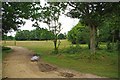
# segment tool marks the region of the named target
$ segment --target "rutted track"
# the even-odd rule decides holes
[[[83,74],[75,71],[62,69],[57,69],[56,71],[42,72],[40,70],[38,64],[40,63],[34,62],[34,63],[30,61],[30,58],[31,56],[34,52],[31,51],[22,47],[10,46],[13,50],[13,52],[7,55],[5,59],[3,61],[3,79],[4,77],[13,78],[66,78],[62,76],[61,77],[60,73],[66,71],[66,72],[70,72],[74,74],[75,76],[73,77],[78,78],[100,78],[100,77],[95,75],[89,74]]]

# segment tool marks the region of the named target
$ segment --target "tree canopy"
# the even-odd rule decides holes
[[[118,4],[120,3],[109,3],[99,2],[95,3],[93,2],[87,3],[83,2],[85,3],[77,2],[79,3],[73,2],[69,2],[68,4],[73,7],[67,15],[73,18],[77,18],[81,20],[79,21],[87,26],[89,26],[90,30],[90,45],[91,53],[95,53],[96,36],[97,31],[97,27],[98,27],[104,22],[106,18],[113,18],[110,16],[114,16],[115,18],[115,15],[118,15],[118,9],[120,5]]]
[[[12,29],[12,30],[16,30],[22,25],[24,25],[25,21],[24,23],[23,19],[31,19],[32,20],[36,18],[36,14],[35,11],[39,10],[41,8],[39,4],[38,6],[39,3],[25,2],[2,2],[2,9],[1,7],[2,11],[2,32],[3,34],[8,32],[8,31]]]
[[[84,44],[89,42],[89,31],[88,27],[83,26],[81,23],[79,23],[71,29],[68,33],[67,37],[69,41],[70,41],[74,44],[80,44],[84,43]]]
[[[52,40],[54,38],[54,34],[46,29],[42,28],[37,28],[35,29],[30,31],[26,30],[20,31],[17,32],[15,37],[17,41],[18,40]]]

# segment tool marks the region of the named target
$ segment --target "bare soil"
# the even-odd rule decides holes
[[[69,78],[67,77],[72,78],[101,78],[101,77],[91,74],[84,74],[76,71],[65,69],[59,68],[48,63],[46,63],[40,59],[38,62],[31,62],[30,57],[31,59],[32,54],[34,54],[34,52],[25,48],[21,47],[12,46],[8,46],[11,47],[13,50],[13,52],[12,52],[6,56],[6,57],[3,61],[3,72],[2,77],[5,78],[5,77],[12,78]]]

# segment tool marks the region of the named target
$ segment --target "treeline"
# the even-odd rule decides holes
[[[19,40],[53,40],[54,38],[54,34],[50,31],[48,31],[48,29],[41,28],[37,28],[35,29],[30,31],[28,30],[23,30],[17,31],[15,37],[9,36],[4,35],[2,39],[5,40],[14,40],[12,39]],[[66,35],[61,33],[58,35],[58,39],[65,39],[66,37]]]
[[[12,36],[3,35],[2,38],[2,40],[14,40],[16,38]]]

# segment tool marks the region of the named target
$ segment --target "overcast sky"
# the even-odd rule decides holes
[[[67,33],[70,29],[71,31],[71,28],[77,24],[79,20],[77,19],[73,19],[69,17],[67,17],[63,15],[61,16],[60,17],[59,21],[62,25],[60,26],[63,28],[61,32],[62,33]],[[32,30],[36,28],[34,27],[32,27],[33,22],[29,21],[31,20],[26,20],[26,24],[22,27],[18,29],[25,30]],[[39,25],[40,27],[47,28],[48,30],[48,28],[47,24],[40,22]]]
[[[59,21],[62,25],[60,26],[63,28],[61,32],[62,33],[66,33],[71,30],[71,28],[75,26],[78,22],[79,20],[78,19],[74,19],[69,17],[64,16],[66,15],[61,15]],[[24,30],[32,30],[36,28],[34,27],[32,27],[33,22],[30,20],[24,20],[26,21],[25,25],[19,28],[19,29]],[[44,27],[42,28],[47,28],[48,30],[48,26],[44,23],[40,22],[39,24],[41,28]],[[12,33],[8,33],[8,36],[12,35],[13,36],[14,36],[16,32],[10,32]]]

